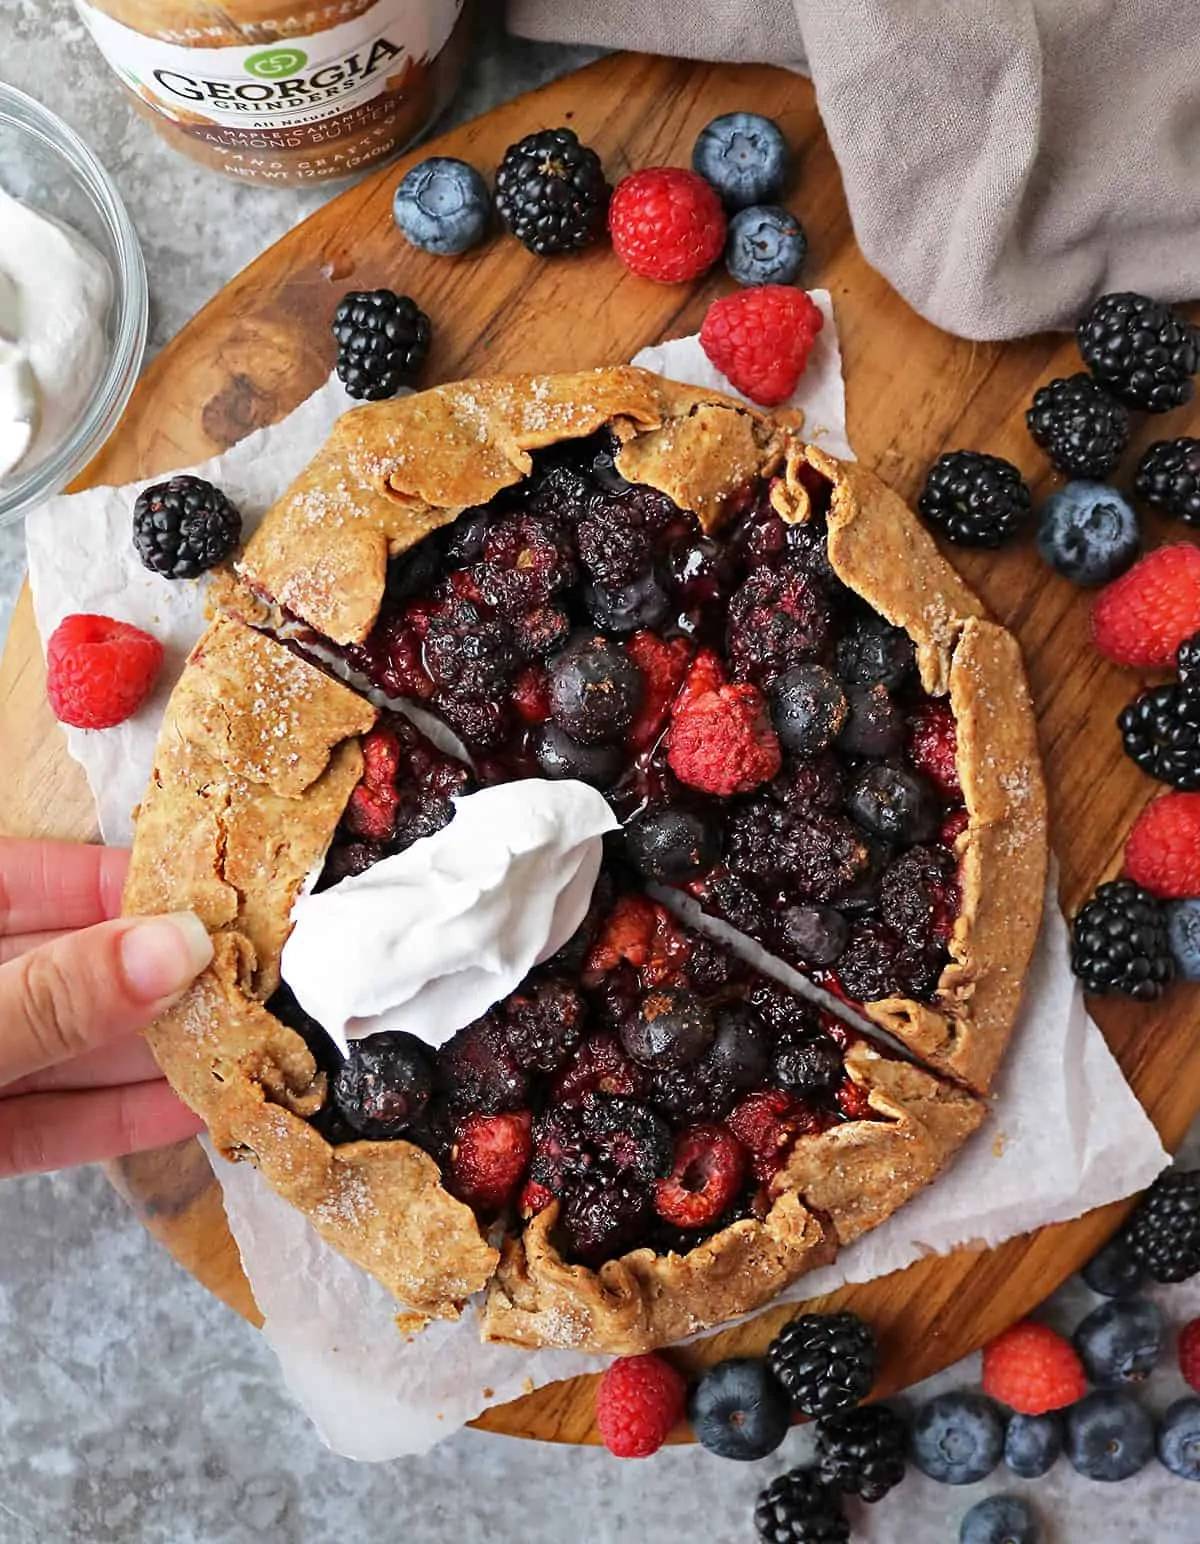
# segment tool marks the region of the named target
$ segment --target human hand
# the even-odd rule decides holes
[[[0,1176],[49,1170],[105,1159],[181,1140],[200,1130],[203,1124],[174,1095],[138,1032],[178,996],[212,958],[212,942],[200,921],[188,912],[168,918],[119,918],[120,896],[129,854],[101,847],[0,838]]]

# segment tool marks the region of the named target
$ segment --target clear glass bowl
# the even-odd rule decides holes
[[[145,268],[136,232],[111,179],[86,145],[63,121],[25,94],[0,82],[0,183],[8,193],[68,226],[90,241],[108,264],[112,279],[112,298],[106,323],[107,351],[105,368],[68,434],[26,470],[19,468],[0,484],[0,526],[15,520],[41,501],[63,489],[100,448],[120,418],[138,376],[145,345],[149,301]]]

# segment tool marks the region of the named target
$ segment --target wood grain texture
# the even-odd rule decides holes
[[[624,360],[646,343],[696,330],[709,301],[730,286],[721,272],[692,287],[661,287],[626,273],[606,249],[543,263],[507,239],[452,262],[416,254],[394,232],[389,203],[402,163],[343,193],[232,281],[148,368],[117,433],[79,482],[122,482],[200,460],[286,413],[325,378],[335,354],[327,322],[343,290],[387,285],[415,295],[436,322],[429,381],[509,370],[563,370]],[[806,226],[812,251],[804,280],[833,294],[845,363],[850,434],[860,458],[911,500],[931,459],[962,444],[1004,455],[1022,467],[1039,497],[1054,484],[1024,429],[1023,410],[1038,383],[1080,368],[1071,340],[1045,336],[1007,345],[973,344],[949,337],[918,318],[866,263],[854,242],[838,174],[806,80],[763,67],[714,67],[623,55],[477,119],[426,148],[492,168],[509,143],[535,128],[567,122],[600,151],[613,181],[635,166],[687,162],[696,132],[712,115],[749,105],[778,119],[796,153],[797,175],[790,202]],[[1067,909],[1118,867],[1124,834],[1154,788],[1123,755],[1113,718],[1140,683],[1103,662],[1087,644],[1087,599],[1044,569],[1027,541],[999,554],[952,552],[954,561],[1022,642],[1037,704]],[[850,1305],[876,1323],[884,1347],[881,1393],[908,1384],[956,1360],[1040,1302],[1097,1247],[1123,1214],[1119,1204],[988,1251],[962,1251],[820,1301],[820,1307]],[[92,802],[45,703],[42,661],[27,592],[18,609],[0,673],[0,831],[93,840]],[[112,1178],[153,1233],[206,1285],[249,1318],[256,1314],[201,1153],[191,1143],[112,1166]],[[1169,1147],[1178,1142],[1200,1103],[1200,1038],[1193,1033],[1196,989],[1178,987],[1158,1009],[1099,1002],[1095,1012],[1119,1060]],[[594,1440],[590,1378],[549,1387],[479,1419],[490,1430],[573,1443]],[[783,1308],[681,1353],[690,1365],[758,1350],[793,1309]],[[1133,452],[1162,434],[1200,433],[1200,411],[1142,423]]]

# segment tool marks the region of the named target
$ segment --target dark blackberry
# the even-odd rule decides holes
[[[771,784],[771,796],[792,812],[801,816],[814,812],[836,812],[841,806],[844,788],[844,769],[833,753],[821,753],[814,757],[788,757],[781,772]]]
[[[788,523],[785,527],[785,544],[787,551],[814,575],[834,591],[841,592],[843,588],[829,557],[827,525],[825,519],[814,517],[803,523]]]
[[[596,500],[576,526],[576,541],[580,558],[601,585],[613,588],[627,584],[645,571],[651,561],[652,549],[650,534],[631,520],[629,510],[619,501]]]
[[[562,980],[552,977],[529,981],[507,999],[502,1007],[505,1037],[520,1066],[543,1072],[555,1072],[570,1059],[583,1038],[586,1010],[582,997],[576,988]]]
[[[438,694],[432,701],[449,726],[473,753],[499,749],[509,737],[513,719],[506,703],[498,700]]]
[[[1140,498],[1193,527],[1200,527],[1200,438],[1182,437],[1169,441],[1159,441],[1148,447],[1139,460],[1134,483],[1135,491]]]
[[[1123,1235],[1131,1252],[1156,1282],[1176,1283],[1200,1273],[1200,1170],[1170,1170],[1158,1177],[1140,1201],[1125,1229]]]
[[[144,489],[135,500],[133,515],[133,543],[142,564],[150,570],[172,579],[194,578],[225,560],[237,545],[242,533],[242,516],[224,493],[207,481],[188,475],[179,475]]]
[[[1184,791],[1200,791],[1200,687],[1168,684],[1145,691],[1123,710],[1117,720],[1126,752],[1150,777]]]
[[[627,856],[639,873],[649,879],[665,883],[678,883],[708,871],[720,858],[720,834],[716,824],[699,813],[688,809],[667,806],[649,810],[633,818],[625,827],[625,846]]]
[[[346,293],[335,311],[331,330],[338,344],[336,371],[350,396],[371,401],[393,396],[402,387],[414,383],[429,353],[432,332],[430,319],[411,298],[381,289],[369,292]]]
[[[567,1194],[559,1218],[559,1226],[567,1255],[585,1265],[597,1266],[610,1259],[617,1258],[638,1244],[651,1222],[653,1214],[648,1191],[623,1176],[615,1176],[596,1170],[585,1173]]]
[[[638,1099],[643,1097],[647,1079],[647,1073],[627,1057],[615,1034],[605,1032],[588,1034],[565,1067],[555,1076],[549,1095],[551,1101],[566,1105],[580,1103],[590,1092]]]
[[[733,1090],[712,1075],[707,1059],[696,1065],[680,1068],[664,1068],[649,1074],[645,1098],[678,1128],[719,1120],[731,1107],[734,1097]]]
[[[1120,461],[1130,437],[1130,419],[1124,407],[1107,395],[1089,374],[1082,372],[1070,377],[1056,379],[1038,389],[1025,416],[1033,440],[1045,451],[1054,465],[1070,476],[1101,480],[1108,476]]]
[[[430,619],[423,646],[424,666],[439,691],[453,698],[486,699],[502,691],[512,682],[520,663],[512,633],[506,623],[495,617],[485,617],[471,601],[455,597],[437,609]]]
[[[481,596],[508,620],[531,608],[543,605],[559,592],[576,582],[577,569],[572,552],[553,522],[525,513],[503,518],[493,523],[484,540],[482,558],[471,568],[471,576]]]
[[[400,1136],[423,1111],[433,1091],[433,1074],[428,1058],[428,1047],[414,1036],[398,1031],[388,1031],[351,1044],[349,1055],[342,1063],[334,1077],[331,1092],[338,1111],[361,1136],[383,1141]]]
[[[873,1404],[822,1419],[816,1427],[816,1457],[822,1476],[843,1493],[857,1494],[864,1502],[877,1502],[904,1478],[908,1445],[907,1427],[901,1415],[885,1405]]]
[[[811,1417],[824,1417],[859,1404],[869,1393],[878,1371],[878,1349],[873,1327],[854,1314],[844,1311],[826,1315],[804,1314],[787,1323],[767,1349],[768,1363],[796,1409]]]
[[[807,818],[793,814],[765,796],[754,796],[729,814],[726,835],[726,860],[732,872],[767,889],[779,888],[823,902],[831,901],[866,871],[869,855],[861,834],[851,822],[838,815],[815,814]]]
[[[315,888],[319,893],[346,878],[361,874],[389,855],[389,846],[379,843],[355,840],[351,841],[335,841],[328,852],[322,872]]]
[[[953,855],[943,847],[915,846],[887,865],[880,882],[880,909],[883,920],[893,928],[910,948],[920,951],[939,948],[944,945],[957,908],[956,867]]]
[[[770,929],[771,913],[763,902],[746,883],[735,874],[727,873],[718,876],[707,884],[705,897],[710,907],[735,928],[753,937],[762,936]]]
[[[434,835],[448,825],[454,814],[454,807],[449,798],[435,797],[404,792],[401,797],[389,847],[391,852],[403,851],[419,840]]]
[[[579,1104],[553,1106],[534,1119],[531,1177],[557,1195],[569,1191],[584,1173],[599,1168],[608,1173],[627,1177],[632,1183],[646,1187],[671,1171],[673,1144],[669,1128],[653,1110],[630,1098],[585,1092]]]
[[[836,667],[838,675],[847,686],[868,686],[879,683],[891,690],[897,689],[911,676],[915,668],[915,647],[907,632],[888,623],[883,617],[871,612],[861,618],[852,629],[839,639],[836,648]]]
[[[550,704],[554,721],[577,741],[589,746],[620,737],[627,730],[642,702],[643,676],[621,646],[603,637],[584,635],[575,639],[550,662]]]
[[[694,990],[703,994],[716,992],[728,983],[734,970],[734,963],[728,952],[713,940],[697,936],[691,944],[683,964],[688,983]]]
[[[1001,458],[980,452],[961,450],[941,455],[929,471],[917,506],[924,519],[948,540],[962,545],[985,548],[997,548],[1024,528],[1031,514],[1031,494],[1018,469]]]
[[[818,1033],[819,1022],[816,1010],[805,1000],[792,993],[780,983],[764,977],[755,984],[750,994],[750,1005],[775,1039],[798,1039]]]
[[[505,227],[533,254],[545,256],[577,250],[594,242],[604,229],[610,192],[599,156],[580,142],[572,130],[564,127],[533,133],[507,149],[495,175],[495,203]]]
[[[530,1074],[518,1061],[508,1041],[503,1025],[493,1010],[460,1030],[437,1050],[437,1078],[439,1089],[454,1107],[465,1112],[492,1114],[529,1105]]]
[[[699,1061],[711,1044],[715,1033],[715,1026],[709,1009],[694,993],[677,987],[660,986],[645,994],[621,1029],[622,1042],[629,1055],[640,1064],[651,1069],[689,1066]]]
[[[819,1099],[840,1082],[844,1074],[843,1051],[830,1036],[822,1032],[786,1037],[776,1044],[773,1055],[772,1083],[807,1100]]]
[[[514,643],[521,656],[530,659],[544,659],[563,646],[569,634],[570,622],[566,612],[556,605],[542,605],[522,612],[512,618],[511,624]]]
[[[768,1544],[848,1544],[851,1526],[844,1514],[840,1492],[821,1478],[816,1468],[799,1467],[783,1473],[761,1492],[755,1506],[754,1521],[759,1536]]]
[[[736,677],[768,689],[778,676],[795,665],[824,659],[832,643],[833,621],[828,588],[794,557],[787,558],[774,568],[755,568],[730,599],[727,633],[728,655]]]
[[[1073,925],[1071,967],[1086,991],[1098,995],[1123,994],[1141,1001],[1155,1001],[1174,977],[1174,964],[1170,949],[1166,913],[1157,899],[1132,880],[1122,879],[1101,884],[1091,899],[1079,910]]]
[[[922,952],[908,947],[897,932],[885,922],[868,919],[853,926],[845,949],[837,962],[836,971],[842,987],[851,999],[861,1003],[899,996],[923,999],[931,993],[936,983],[937,970]]]
[[[1101,295],[1077,323],[1076,335],[1080,352],[1090,372],[1109,392],[1130,406],[1152,412],[1164,412],[1189,402],[1194,391],[1193,377],[1200,366],[1200,335],[1185,317],[1149,297],[1126,291]]]

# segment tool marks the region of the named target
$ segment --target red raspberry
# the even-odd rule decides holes
[[[556,1199],[553,1192],[532,1179],[528,1179],[522,1188],[518,1205],[518,1210],[522,1218],[527,1220],[544,1209]]]
[[[686,1396],[686,1384],[682,1374],[656,1352],[644,1355],[617,1359],[608,1367],[602,1377],[596,1398],[595,1419],[603,1443],[610,1452],[620,1458],[638,1458],[650,1456],[660,1448],[677,1422],[682,1418]]]
[[[400,744],[398,736],[390,730],[378,727],[371,730],[360,742],[364,767],[362,781],[373,789],[395,788],[400,762]]]
[[[511,692],[512,701],[521,719],[529,725],[543,722],[550,717],[550,707],[547,674],[542,668],[530,665],[518,675]]]
[[[642,674],[643,682],[642,704],[628,733],[634,750],[645,750],[654,743],[667,721],[670,709],[683,681],[691,654],[691,646],[685,638],[675,638],[668,643],[649,631],[641,631],[631,636],[626,645],[626,652]]]
[[[584,1040],[572,1058],[554,1080],[552,1103],[578,1104],[589,1092],[637,1098],[643,1090],[645,1075],[626,1055],[615,1035],[597,1032]]]
[[[731,1206],[740,1191],[747,1166],[746,1153],[734,1135],[721,1124],[705,1124],[686,1129],[676,1137],[672,1170],[669,1176],[656,1182],[655,1206],[661,1218],[681,1229],[702,1228],[714,1222]]]
[[[1092,639],[1099,652],[1118,665],[1166,668],[1173,667],[1179,645],[1200,628],[1200,547],[1182,543],[1155,549],[1098,593],[1091,612]]]
[[[396,780],[399,772],[400,744],[397,734],[383,728],[374,728],[361,741],[364,768],[362,778],[351,794],[344,816],[345,827],[355,836],[377,842],[387,841],[393,834],[399,801]]]
[[[933,782],[945,798],[952,802],[961,801],[963,795],[957,767],[957,732],[955,718],[949,706],[943,702],[931,701],[918,706],[909,717],[907,729],[908,751],[913,765]]]
[[[1200,1393],[1200,1318],[1194,1318],[1182,1327],[1178,1347],[1179,1364],[1182,1375],[1191,1388]]]
[[[794,1096],[780,1089],[766,1089],[749,1094],[731,1112],[725,1122],[750,1155],[753,1173],[760,1184],[768,1183],[782,1165],[792,1144],[797,1137],[815,1129],[818,1122],[812,1111]]]
[[[702,791],[722,796],[748,792],[774,777],[782,764],[780,744],[771,725],[763,694],[751,684],[723,684],[723,670],[710,651],[702,651],[693,663],[683,690],[673,706],[666,742],[668,765],[681,782]]]
[[[850,1121],[869,1120],[875,1118],[875,1113],[870,1105],[868,1091],[848,1076],[842,1081],[835,1093],[835,1100],[845,1120]]]
[[[709,269],[723,253],[726,233],[725,216],[718,196],[705,180],[691,171],[672,167],[643,169],[624,178],[616,187],[609,207],[609,225],[614,251],[623,264],[634,273],[659,282],[673,283],[691,281]]]
[[[99,615],[77,614],[67,616],[52,633],[47,645],[47,694],[54,714],[61,723],[85,729],[105,729],[122,723],[134,713],[150,693],[163,659],[163,647],[155,637],[137,627]]]
[[[450,1188],[456,1196],[474,1208],[486,1212],[500,1211],[513,1198],[524,1176],[531,1152],[531,1116],[528,1110],[488,1116],[471,1113],[460,1127],[450,1155]]]
[[[700,331],[700,343],[707,357],[738,391],[763,406],[775,406],[790,397],[805,369],[816,337],[823,327],[823,315],[805,291],[787,286],[767,285],[741,290],[711,303]]]
[[[969,823],[969,815],[966,809],[960,809],[947,816],[942,825],[939,835],[939,843],[954,852],[958,837],[967,827]]]
[[[1200,895],[1200,793],[1173,792],[1154,800],[1141,812],[1128,837],[1125,850],[1125,873],[1139,884],[1163,899],[1182,899]]]
[[[982,1387],[987,1394],[1016,1412],[1027,1415],[1039,1415],[1068,1406],[1086,1394],[1087,1384],[1081,1360],[1070,1342],[1049,1327],[1026,1320],[1018,1323],[991,1342],[983,1350]]]

